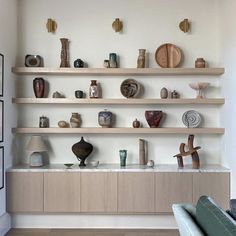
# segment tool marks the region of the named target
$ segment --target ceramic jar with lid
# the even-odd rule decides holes
[[[195,68],[205,68],[206,64],[205,60],[202,58],[197,58],[195,62]]]
[[[101,127],[102,125],[102,128],[108,128],[112,126],[112,112],[105,110],[98,113],[98,122]]]

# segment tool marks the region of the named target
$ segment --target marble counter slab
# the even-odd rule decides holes
[[[42,167],[31,167],[28,165],[22,165],[14,166],[8,169],[7,172],[194,172],[192,173],[197,172],[195,173],[202,172],[230,172],[230,169],[224,167],[220,165],[203,165],[198,169],[192,169],[192,165],[187,165],[183,168],[181,169],[177,167],[179,166],[172,164],[164,164],[156,165],[152,168],[145,166],[138,165],[132,164],[125,167],[120,167],[120,165],[118,164],[101,164],[96,167],[88,166],[80,168],[77,163],[72,166],[72,168],[68,168],[63,164],[54,164],[46,165]]]

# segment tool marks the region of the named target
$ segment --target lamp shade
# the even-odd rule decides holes
[[[41,136],[38,136],[34,135],[36,136],[31,136],[29,143],[27,145],[26,150],[34,152],[42,152],[47,151],[47,148]]]

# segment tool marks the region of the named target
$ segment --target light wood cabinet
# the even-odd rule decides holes
[[[81,212],[117,212],[117,173],[91,172],[81,173]]]
[[[175,203],[192,203],[192,199],[193,195],[192,192],[193,188],[192,181],[192,173],[175,173],[161,172],[155,174],[155,194],[156,212],[171,213],[172,211],[172,204]]]
[[[209,196],[220,206],[225,209],[228,209],[229,205],[230,191],[230,174],[228,173],[194,173],[193,176],[193,202],[196,203],[200,196],[205,195]]]
[[[155,212],[154,188],[154,173],[145,173],[141,172],[141,173],[136,172],[134,173],[118,173],[118,212],[125,213],[148,213]]]
[[[10,212],[43,212],[43,173],[32,173],[9,172],[7,175],[7,211]]]
[[[80,173],[76,172],[69,173],[65,172],[56,173],[56,172],[44,173],[44,212],[80,212]]]

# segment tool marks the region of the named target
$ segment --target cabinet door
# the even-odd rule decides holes
[[[194,203],[196,203],[200,196],[205,195],[209,196],[220,206],[225,209],[229,208],[230,188],[230,174],[228,173],[194,173],[193,176],[193,197]]]
[[[80,212],[80,173],[70,172],[72,173],[64,172],[53,172],[49,173],[45,173],[44,176],[44,212]]]
[[[83,172],[81,175],[81,212],[117,212],[117,173],[113,173]]]
[[[135,213],[147,213],[155,211],[154,198],[154,173],[146,173],[140,172],[142,173],[119,173],[118,176],[118,212]]]
[[[192,174],[190,173],[167,173],[161,172],[155,174],[155,186],[156,188],[155,193],[156,212],[159,212],[168,213],[172,212],[172,204],[175,203],[192,203]]]
[[[7,175],[7,210],[10,212],[43,212],[43,173],[37,173],[15,172],[8,172]]]

